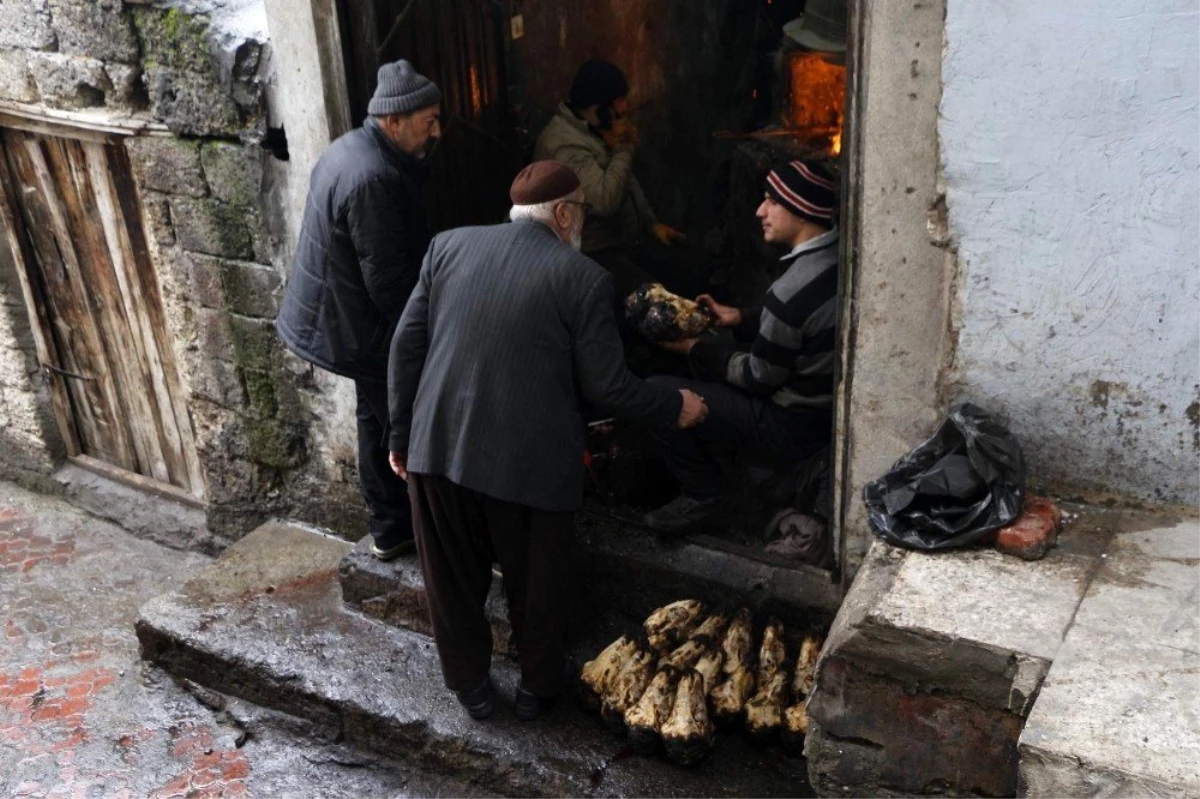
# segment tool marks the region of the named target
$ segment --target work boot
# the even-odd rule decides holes
[[[489,674],[485,676],[483,683],[478,687],[474,689],[455,692],[458,701],[464,707],[471,718],[475,720],[483,720],[488,718],[492,715],[494,708],[494,688]]]
[[[681,532],[714,516],[720,510],[720,499],[716,497],[712,498],[696,498],[681,494],[670,502],[644,516],[643,521],[649,528],[662,532]]]
[[[411,538],[394,543],[389,541],[381,544],[379,541],[373,541],[371,547],[371,551],[374,557],[383,562],[387,562],[395,559],[401,556],[411,554],[415,552],[415,540]]]
[[[518,685],[515,697],[515,714],[519,721],[533,721],[552,708],[557,701],[558,697],[539,697],[525,690],[522,685]]]

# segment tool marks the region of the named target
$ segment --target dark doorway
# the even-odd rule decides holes
[[[427,208],[434,231],[470,224],[492,224],[503,220],[508,210],[508,186],[525,161],[512,140],[508,111],[504,28],[509,18],[500,4],[488,0],[338,0],[353,124],[361,124],[375,87],[378,65],[405,58],[443,90],[443,141],[431,157],[432,176],[427,186]]]

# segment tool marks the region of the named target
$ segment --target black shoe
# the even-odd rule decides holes
[[[494,711],[495,697],[493,685],[489,674],[480,686],[475,689],[455,692],[459,703],[464,707],[471,718],[477,720],[483,720],[489,718]]]
[[[646,514],[643,518],[644,523],[652,529],[663,532],[680,532],[711,518],[720,510],[720,498],[698,499],[681,494],[670,502]]]
[[[533,721],[552,708],[559,697],[539,697],[527,691],[519,684],[515,697],[515,716],[522,721]]]
[[[402,556],[411,554],[415,552],[415,542],[412,538],[406,540],[402,540],[397,543],[385,543],[381,545],[379,541],[373,541],[371,547],[371,551],[375,558],[384,562],[390,561]]]

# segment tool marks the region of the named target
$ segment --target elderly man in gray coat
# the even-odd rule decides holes
[[[433,631],[446,683],[474,719],[487,718],[495,705],[490,676],[491,632],[483,611],[495,560],[500,563],[522,675],[516,698],[519,719],[535,719],[565,687],[563,642],[572,516],[582,503],[584,442],[583,401],[607,413],[650,425],[690,427],[706,416],[704,401],[690,390],[667,389],[638,379],[627,370],[612,311],[612,276],[578,251],[586,208],[576,173],[557,162],[541,161],[528,166],[512,183],[513,224],[452,230],[434,238],[392,342],[389,375],[392,467],[410,485],[418,552],[428,595]]]

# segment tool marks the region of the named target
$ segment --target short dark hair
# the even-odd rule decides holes
[[[629,94],[629,83],[623,71],[610,61],[596,58],[584,62],[577,72],[570,90],[569,103],[576,111],[595,106],[606,106],[616,100]]]

